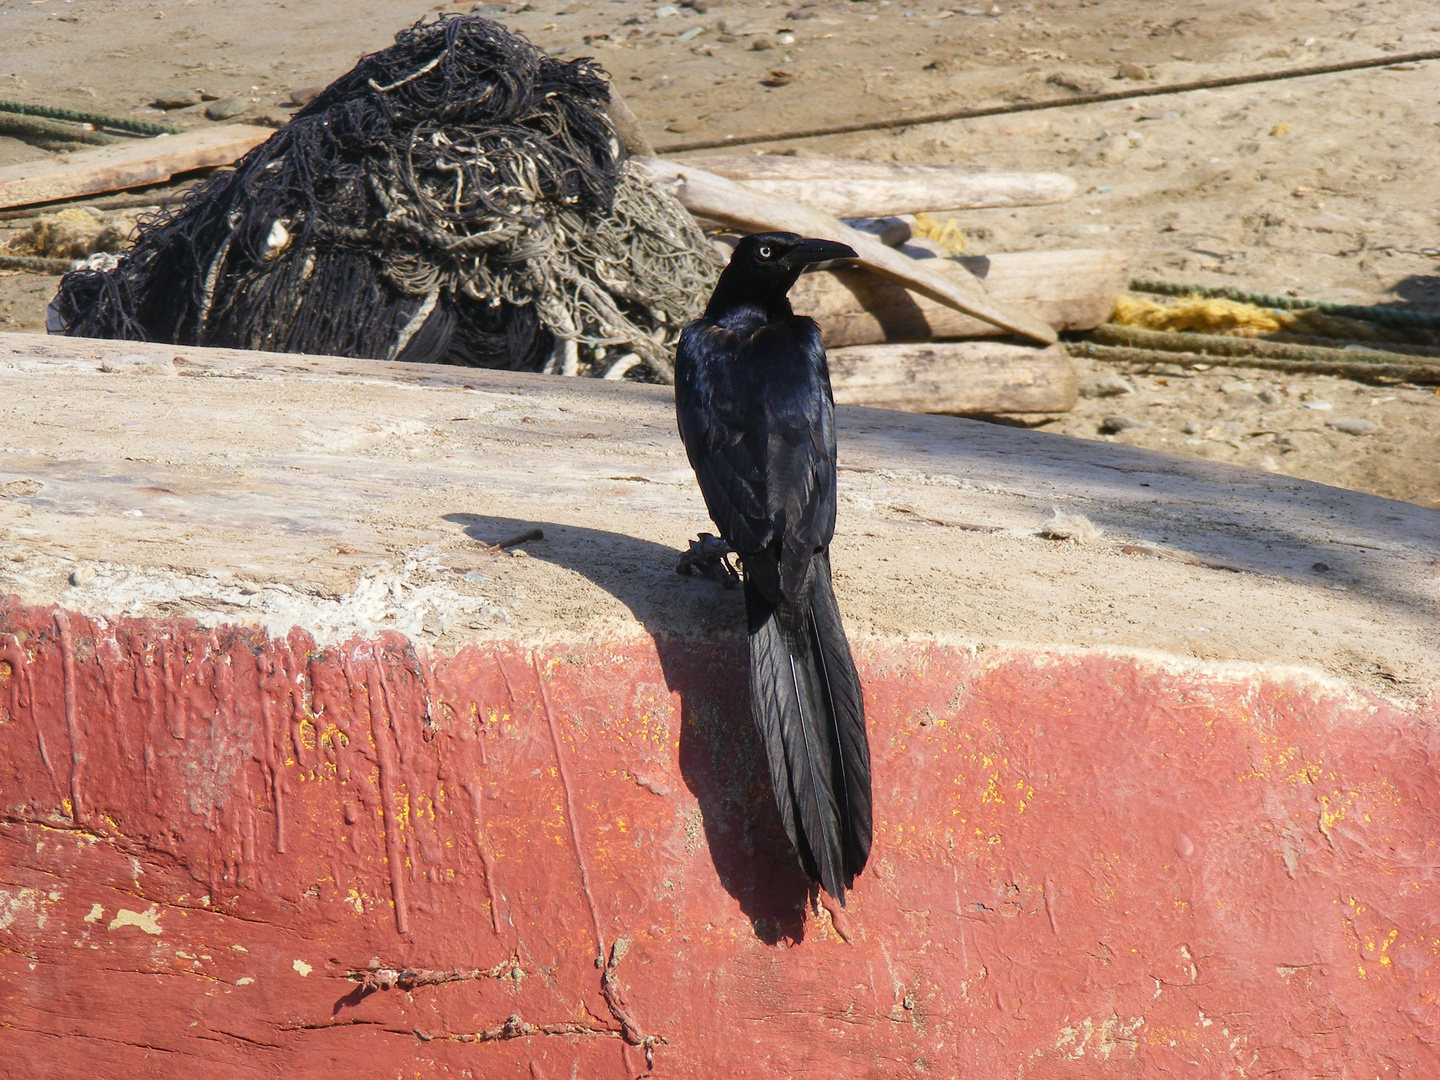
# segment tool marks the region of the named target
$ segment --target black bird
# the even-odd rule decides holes
[[[870,764],[861,690],[831,583],[829,552],[837,512],[834,407],[826,357],[816,322],[794,314],[786,294],[809,264],[856,256],[847,245],[786,233],[765,233],[741,239],[701,318],[690,323],[679,338],[675,366],[678,427],[712,518],[743,566],[749,649],[750,712],[763,739],[780,816],[805,872],[840,902],[867,862],[872,840]]]

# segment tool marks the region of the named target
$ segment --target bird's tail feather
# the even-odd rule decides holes
[[[870,766],[860,687],[831,586],[828,561],[823,554],[814,558],[809,602],[799,607],[788,602],[772,603],[747,582],[746,595],[749,629],[751,711],[763,739],[781,819],[807,873],[843,904],[846,890],[866,864],[871,842]]]
[[[861,687],[832,586],[827,555],[820,555],[811,603],[811,633],[823,685],[827,688],[829,709],[837,739],[845,808],[844,855],[847,880],[851,880],[862,871],[868,860],[872,837],[872,813],[870,756]]]

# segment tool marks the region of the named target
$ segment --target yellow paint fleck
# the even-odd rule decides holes
[[[398,828],[402,833],[409,827],[410,813],[410,802],[408,793],[402,793],[397,800],[397,806],[396,819]]]
[[[104,909],[102,905],[97,903],[92,906],[90,913],[84,917],[84,922],[89,923],[93,923],[98,921],[102,918]]]
[[[310,965],[300,959],[295,959],[292,965],[292,969],[302,977],[308,976],[313,969]]]
[[[117,929],[129,926],[134,926],[151,935],[160,935],[162,931],[158,921],[158,911],[156,907],[152,906],[142,913],[120,908],[115,918],[109,923],[109,930],[113,931]]]
[[[1394,943],[1398,935],[1398,929],[1392,929],[1381,946],[1381,951],[1380,964],[1387,966],[1392,964],[1391,959],[1386,955],[1390,946]]]
[[[246,986],[251,984],[255,981],[253,977],[246,976],[241,978],[236,981],[236,986]]]

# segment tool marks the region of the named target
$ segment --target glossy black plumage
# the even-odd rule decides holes
[[[836,448],[833,403],[825,354],[815,321],[794,315],[786,294],[806,265],[817,261],[855,256],[846,246],[776,232],[742,239],[703,316],[685,328],[675,356],[678,427],[713,521],[743,563],[750,661],[750,710],[764,742],[778,809],[804,870],[841,902],[868,858],[871,841],[870,765],[860,687],[832,588],[828,551],[836,520]]]

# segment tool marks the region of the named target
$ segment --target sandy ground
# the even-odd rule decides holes
[[[975,252],[1109,245],[1128,251],[1137,274],[1186,283],[1221,284],[1344,301],[1440,305],[1434,135],[1440,116],[1432,63],[1144,100],[789,143],[769,150],[912,161],[961,162],[1066,171],[1081,181],[1082,195],[1061,206],[965,213],[962,226]],[[623,0],[599,3],[548,1],[503,9],[497,17],[557,54],[593,54],[612,74],[659,147],[707,135],[743,134],[900,114],[1424,50],[1440,46],[1440,9],[1418,0],[1166,3],[1126,0],[1005,3],[863,0],[802,0],[794,4],[696,1],[704,11]],[[251,106],[244,118],[284,122],[290,90],[328,81],[412,19],[445,7],[411,3],[64,0],[0,0],[0,97],[156,118],[155,99],[187,89],[209,98],[241,97]],[[1436,396],[1421,390],[1228,370],[1130,377],[1135,394],[1093,397],[1046,428],[1230,460],[1438,507]],[[39,330],[54,278],[15,274],[0,279],[0,329]],[[1371,434],[1350,435],[1324,423],[1345,413],[1377,424]],[[14,139],[0,138],[0,164],[45,153]],[[1099,434],[1104,415],[1120,413],[1143,422],[1113,437]],[[181,126],[207,125],[203,103],[166,114]]]

